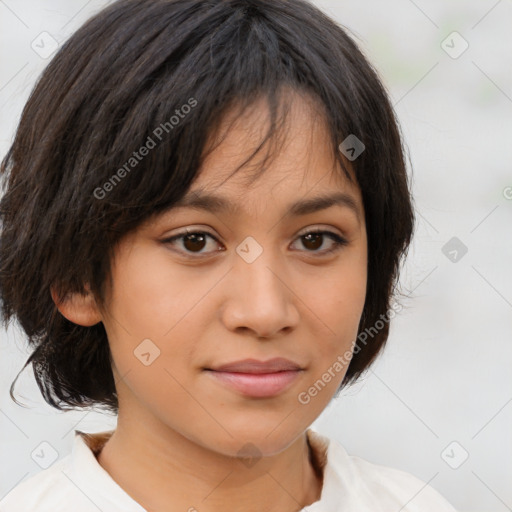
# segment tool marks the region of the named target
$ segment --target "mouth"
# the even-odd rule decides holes
[[[234,362],[210,368],[205,368],[206,373],[212,377],[215,381],[224,386],[243,395],[258,398],[266,398],[278,395],[288,389],[304,370],[301,366],[294,362],[283,358],[277,358],[267,361],[260,361],[253,359],[249,359]]]

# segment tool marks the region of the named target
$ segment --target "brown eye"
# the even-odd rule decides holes
[[[310,233],[305,235],[301,238],[304,240],[304,246],[309,249],[317,251],[315,250],[319,249],[322,245],[324,236],[322,233]]]
[[[217,242],[216,238],[212,235],[206,232],[197,231],[186,231],[186,232],[178,234],[162,241],[164,244],[177,245],[177,241],[181,241],[180,247],[178,249],[179,252],[183,252],[187,254],[197,254],[201,257],[215,251],[203,251],[208,245],[208,239],[211,239]]]
[[[183,245],[187,250],[193,252],[200,251],[206,246],[205,239],[204,233],[192,233],[183,237]]]
[[[340,249],[344,246],[348,245],[348,241],[335,233],[328,231],[315,230],[304,234],[298,238],[302,241],[302,245],[308,250],[306,252],[318,253],[318,255],[325,255],[336,251]],[[322,247],[326,239],[326,238],[331,240],[332,244],[331,248],[321,250],[317,250]]]

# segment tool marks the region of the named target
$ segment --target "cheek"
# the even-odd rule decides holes
[[[201,290],[190,286],[186,273],[176,265],[169,264],[169,260],[164,251],[147,250],[135,248],[130,252],[130,257],[120,260],[113,273],[114,281],[114,287],[112,295],[112,307],[113,315],[118,322],[124,324],[125,330],[136,338],[148,338],[163,339],[168,332],[173,330],[201,298]]]
[[[310,374],[299,391],[297,399],[311,417],[316,417],[321,413],[338,390],[352,360],[353,349],[366,296],[366,274],[363,270],[362,274],[354,275],[350,278],[331,280],[330,285],[318,301],[319,320],[316,324],[318,329],[312,329],[311,336],[314,343],[311,359]]]
[[[322,278],[314,282],[314,304],[318,304],[317,308],[320,319],[324,321],[331,335],[351,333],[355,336],[366,298],[367,274],[367,264],[366,255],[361,249],[352,253],[335,268],[329,270]]]
[[[199,275],[192,279],[191,273],[179,265],[172,265],[164,250],[146,250],[141,246],[135,246],[130,252],[117,260],[113,273],[114,286],[111,297],[111,317],[105,324],[114,362],[121,375],[131,370],[146,371],[149,381],[142,377],[141,383],[147,387],[161,379],[168,382],[169,376],[165,369],[169,370],[181,381],[185,381],[187,369],[194,359],[197,348],[191,341],[199,338],[206,327],[203,310],[208,300],[208,293],[213,289],[218,277],[214,275]],[[138,376],[130,374],[135,381]],[[145,363],[149,363],[148,368],[144,368]]]
[[[310,298],[316,317],[316,323],[317,329],[312,334],[312,339],[315,339],[314,373],[318,376],[322,374],[337,361],[341,361],[343,368],[337,363],[335,372],[336,376],[332,386],[341,381],[350,361],[350,357],[347,357],[347,351],[351,351],[358,334],[358,329],[366,297],[367,275],[367,264],[365,246],[361,250],[355,251],[342,260],[339,266],[312,283],[310,290]]]

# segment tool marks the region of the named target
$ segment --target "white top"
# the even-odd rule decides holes
[[[323,485],[320,500],[302,509],[302,512],[401,512],[457,512],[437,491],[409,473],[388,467],[374,464],[359,457],[348,455],[342,445],[308,428],[307,433],[309,443],[323,471]],[[21,482],[0,501],[0,512],[67,512],[71,509],[75,512],[145,512],[147,511],[125,492],[98,462],[95,455],[113,431],[91,434],[85,434],[76,430],[72,452],[49,467]]]

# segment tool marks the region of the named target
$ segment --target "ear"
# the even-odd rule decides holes
[[[76,324],[84,326],[91,326],[99,323],[102,319],[101,315],[97,307],[96,302],[88,284],[86,286],[86,294],[84,295],[77,293],[68,294],[64,298],[60,298],[52,285],[51,290],[51,296],[59,311],[66,319]]]

